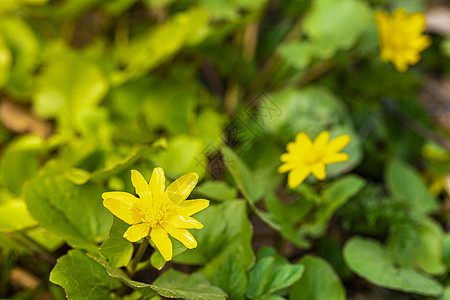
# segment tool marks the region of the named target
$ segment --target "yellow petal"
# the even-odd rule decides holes
[[[315,149],[320,150],[325,149],[328,143],[330,136],[329,132],[327,131],[322,131],[315,139],[313,144]]]
[[[198,181],[198,173],[190,173],[185,175],[184,175],[179,178],[173,182],[167,187],[166,192],[169,198],[174,204],[178,204],[185,200],[189,195],[196,185]]]
[[[280,156],[280,160],[283,162],[287,162],[290,158],[291,155],[289,153],[285,153]]]
[[[139,211],[135,208],[135,204],[138,199],[134,196],[128,193],[124,192],[107,192],[102,194],[102,198],[104,199],[103,204],[110,212],[125,222],[129,224],[135,224],[141,222],[141,217]]]
[[[201,223],[197,220],[191,217],[186,217],[178,215],[172,215],[172,216],[168,218],[165,222],[170,223],[168,224],[172,225],[177,228],[194,229],[199,229],[203,228],[203,224]]]
[[[193,200],[187,200],[183,201],[180,205],[175,207],[176,213],[177,215],[188,216],[190,216],[208,207],[210,202],[209,200],[203,199],[195,199]]]
[[[291,165],[286,163],[286,164],[281,165],[278,169],[278,173],[284,173],[290,170],[291,170]]]
[[[350,135],[342,135],[330,141],[327,147],[327,152],[329,153],[338,152],[340,151],[347,146],[350,141]]]
[[[425,31],[426,27],[426,19],[422,12],[416,12],[411,14],[410,15],[409,22],[410,26],[408,29],[415,32],[421,32]]]
[[[150,188],[154,199],[161,199],[162,194],[164,193],[165,187],[165,177],[163,169],[160,167],[158,167],[153,169],[153,171],[150,182]]]
[[[133,225],[130,227],[128,229],[124,234],[123,237],[130,241],[131,242],[136,242],[140,240],[140,239],[149,235],[150,228],[150,224],[146,223],[140,223],[142,224]]]
[[[294,152],[296,147],[297,147],[297,144],[293,142],[289,142],[286,147],[286,148],[288,152],[289,153]]]
[[[330,164],[345,161],[347,161],[349,158],[348,154],[344,153],[334,153],[327,155],[323,160],[323,162],[326,164]]]
[[[288,183],[289,187],[294,188],[301,184],[308,176],[311,172],[311,168],[307,166],[303,166],[305,167],[298,168],[291,171],[288,175]]]
[[[304,132],[299,132],[301,133],[298,133],[295,139],[295,143],[301,145],[299,146],[304,147],[306,148],[311,146],[312,144],[312,142],[309,136]]]
[[[151,192],[149,186],[149,185],[145,179],[140,172],[136,170],[132,170],[131,173],[131,179],[132,183],[135,188],[136,192],[142,200],[143,199],[149,199],[150,196],[151,198]]]
[[[169,238],[167,233],[160,225],[156,225],[151,231],[150,235],[151,239],[163,257],[166,261],[170,261],[172,258],[173,254],[172,243]]]
[[[401,58],[398,54],[393,60],[394,67],[400,72],[406,72],[408,69],[408,65],[406,60],[404,60],[403,55]]]
[[[427,35],[423,35],[412,41],[411,42],[411,46],[415,48],[416,50],[415,54],[420,58],[419,52],[422,51],[431,45],[432,41],[431,37]]]
[[[317,179],[321,180],[325,179],[326,175],[326,173],[325,164],[321,163],[316,163],[318,164],[313,165],[311,169],[311,170],[313,174]]]
[[[401,20],[405,20],[408,16],[408,12],[403,8],[397,8],[393,13],[392,15],[394,19]]]
[[[197,242],[190,232],[187,229],[177,228],[167,223],[163,223],[163,228],[173,237],[181,242],[185,246],[189,249],[192,249],[197,247]]]

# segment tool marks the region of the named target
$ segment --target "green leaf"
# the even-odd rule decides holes
[[[142,110],[144,114],[146,122],[151,129],[162,127],[166,129],[171,133],[176,134],[188,134],[190,124],[194,116],[194,109],[199,97],[198,92],[195,86],[188,88],[174,88],[173,85],[161,80],[155,80],[148,85],[151,89],[146,95],[143,100]],[[164,98],[164,102],[160,100]]]
[[[122,13],[131,7],[138,0],[114,0],[103,3],[103,5],[107,13],[114,16],[118,15]]]
[[[56,176],[39,177],[31,181],[26,185],[24,190],[26,203],[31,214],[44,228],[59,235],[73,246],[83,248],[94,253],[98,253],[97,241],[105,239],[112,224],[112,217],[108,210],[103,207],[101,196],[103,188],[93,184],[87,184],[82,186],[78,186],[72,183],[62,175],[55,175]]]
[[[45,144],[41,137],[35,136],[24,136],[10,143],[3,152],[0,167],[1,175],[4,183],[10,192],[20,196],[22,189],[22,187],[25,181],[33,177],[37,172],[39,165],[39,155],[45,151]]]
[[[242,160],[237,154],[227,147],[223,147],[222,152],[224,156],[225,163],[226,163],[239,189],[243,194],[245,198],[252,202],[257,202],[258,198],[258,187],[254,179],[254,176],[247,165]]]
[[[450,300],[450,287],[448,286],[447,286],[444,291],[444,293],[437,299],[440,300]]]
[[[365,186],[366,182],[363,178],[355,175],[349,175],[334,181],[324,189],[322,193],[325,203],[333,203],[333,206],[340,206],[346,202],[349,199],[355,195]]]
[[[200,3],[211,15],[215,20],[234,20],[240,18],[240,10],[255,10],[264,8],[263,4],[267,2],[267,0],[249,0],[245,1],[227,0],[226,1],[220,0],[201,0]]]
[[[70,156],[73,160],[75,156],[72,151],[78,150],[78,147],[75,148],[68,152],[66,156],[61,159],[62,160],[58,167],[63,169],[65,175],[69,180],[78,185],[84,184],[89,181],[97,182],[101,182],[105,180],[110,179],[115,175],[125,171],[129,171],[132,166],[142,157],[157,153],[159,150],[157,147],[152,145],[151,147],[145,146],[130,150],[125,158],[119,157],[115,159],[110,159],[108,165],[93,172],[89,172],[81,168],[69,167],[65,166],[64,163],[74,164],[64,159]],[[87,159],[83,154],[81,159]],[[83,142],[86,143],[85,139]]]
[[[237,195],[237,190],[233,187],[222,181],[207,181],[197,187],[196,192],[202,194],[208,199],[216,200],[221,201],[231,199],[235,199]]]
[[[270,295],[264,295],[259,299],[264,300],[283,300],[286,298],[280,297],[282,296]]]
[[[289,64],[298,69],[303,69],[307,67],[311,61],[314,55],[312,44],[307,42],[299,42],[295,43],[291,42],[289,43],[284,43],[279,46],[277,50],[281,57]]]
[[[304,265],[305,271],[300,280],[298,281],[291,287],[289,299],[297,299],[320,300],[324,299],[335,300],[342,300],[346,299],[345,290],[342,285],[339,278],[335,273],[333,269],[326,260],[322,259],[322,258],[305,255],[298,263]]]
[[[81,129],[83,114],[93,109],[102,100],[108,89],[109,85],[101,69],[96,65],[80,57],[70,54],[60,58],[53,60],[44,67],[43,71],[37,79],[37,84],[36,91],[33,97],[33,107],[35,111],[39,116],[47,118],[56,118],[62,130]]]
[[[285,264],[287,265],[278,266],[273,269],[273,273],[266,287],[266,293],[268,294],[273,293],[288,287],[300,279],[303,274],[304,270],[304,266],[300,265],[293,265]]]
[[[448,233],[444,235],[442,239],[442,245],[443,259],[449,269],[450,267],[450,233],[449,235]]]
[[[267,283],[269,280],[269,276],[273,265],[275,261],[275,257],[265,257],[260,260],[256,264],[249,274],[249,280],[246,295],[248,298],[253,299],[263,294]]]
[[[366,183],[364,179],[355,175],[349,175],[332,182],[324,189],[321,196],[311,193],[311,197],[316,199],[314,205],[303,197],[294,202],[292,202],[287,205],[283,205],[277,197],[271,193],[267,194],[265,198],[265,202],[269,211],[282,227],[281,234],[287,239],[293,242],[297,247],[304,248],[310,247],[310,242],[306,239],[309,237],[317,238],[325,234],[329,221],[337,209],[343,205],[363,188]],[[303,193],[310,193],[304,184]]]
[[[365,2],[356,0],[319,0],[314,2],[303,23],[303,27],[305,32],[313,43],[319,44],[323,44],[323,48],[327,48],[336,51],[340,49],[348,49],[352,47],[368,26],[371,20],[371,13],[370,8]]]
[[[387,249],[395,262],[402,267],[413,267],[420,248],[419,227],[418,222],[396,222],[390,226],[389,231],[389,238],[387,242]]]
[[[9,232],[18,230],[23,229],[30,226],[36,225],[36,221],[31,217],[27,209],[25,202],[21,199],[12,197],[6,193],[4,191],[1,195],[2,199],[0,203],[0,216],[2,216],[0,219],[0,232]]]
[[[265,198],[265,203],[269,212],[274,219],[280,224],[280,228],[278,229],[283,237],[292,242],[299,248],[306,248],[310,247],[310,242],[303,237],[296,227],[299,220],[303,219],[310,211],[314,207],[310,202],[301,200],[292,203],[287,206],[283,205],[277,197],[273,193],[269,193]]]
[[[206,167],[207,165],[206,158],[203,153],[204,147],[202,140],[198,138],[189,136],[179,135],[171,139],[168,143],[167,151],[156,154],[151,157],[154,162],[154,164],[163,168],[168,177],[177,178],[187,173],[193,172],[197,172],[200,178],[204,176]]]
[[[423,270],[431,274],[441,274],[446,270],[445,266],[443,262],[442,243],[443,232],[442,231],[441,225],[430,218],[425,218],[421,220],[419,227],[419,233],[420,245],[418,249],[417,256],[416,260],[419,267]]]
[[[150,262],[153,267],[159,270],[160,270],[165,266],[166,262],[165,260],[159,251],[154,251],[151,256],[150,258]]]
[[[418,174],[412,167],[400,160],[394,159],[388,164],[386,171],[385,176],[390,193],[395,197],[403,201],[416,211],[423,213],[427,213],[435,211],[438,207],[436,200],[429,194],[427,186],[422,182]]]
[[[239,189],[250,206],[259,218],[274,229],[279,231],[280,226],[271,215],[263,211],[256,207],[254,203],[258,201],[262,194],[263,189],[256,181],[254,176],[247,165],[243,161],[234,151],[227,147],[223,147],[222,152],[224,156],[225,163],[226,163],[229,170]]]
[[[196,120],[196,127],[198,136],[203,139],[206,145],[210,145],[215,148],[217,148],[222,144],[223,140],[223,128],[226,121],[226,117],[215,110],[211,108],[206,107],[198,116]]]
[[[60,237],[53,233],[46,230],[46,229],[42,227],[38,227],[30,230],[27,230],[26,235],[36,242],[44,248],[53,253],[54,252],[64,244],[64,242]]]
[[[69,299],[110,299],[110,290],[118,288],[120,286],[120,282],[116,279],[110,277],[102,266],[96,261],[88,256],[80,250],[70,250],[67,254],[58,259],[57,263],[50,274],[50,281],[63,287]]]
[[[108,259],[110,263],[113,267],[120,267],[128,265],[128,264],[131,259],[133,252],[133,247],[131,243],[122,237],[110,237],[102,243],[100,250]]]
[[[18,16],[14,17],[3,15],[0,21],[0,32],[3,37],[5,43],[11,51],[13,61],[11,67],[9,76],[9,80],[5,88],[12,94],[20,98],[27,97],[29,96],[33,83],[33,73],[37,64],[40,47],[39,43],[34,33],[25,20]]]
[[[205,35],[209,20],[209,16],[206,10],[200,7],[194,7],[195,8],[179,13],[168,20],[164,23],[141,34],[133,39],[126,47],[119,49],[119,55],[121,63],[127,67],[125,71],[114,74],[113,81],[119,83],[132,77],[140,75],[144,72],[152,69],[176,53],[185,46],[194,44],[199,42],[206,37]]]
[[[122,269],[114,268],[104,259],[100,257],[96,256],[91,256],[92,258],[105,267],[107,274],[113,278],[117,278],[127,285],[132,288],[136,291],[140,293],[141,296],[145,299],[150,299],[150,298],[158,295],[154,289],[153,290],[153,285],[148,284],[132,280],[126,275]]]
[[[325,233],[328,223],[335,211],[351,198],[353,196],[357,194],[364,186],[366,182],[363,178],[355,175],[349,175],[333,182],[325,188],[322,195],[323,203],[320,203],[317,208],[313,210],[312,215],[308,216],[308,220],[300,227],[300,232],[311,236],[312,237],[319,237]]]
[[[213,300],[226,299],[226,295],[222,290],[208,282],[206,278],[200,273],[195,273],[190,275],[186,275],[178,271],[171,269],[164,273],[153,282],[153,288],[161,295],[165,297],[176,298],[180,298],[188,300]]]
[[[218,270],[216,274],[214,279],[214,283],[224,291],[227,293],[228,297],[227,299],[234,300],[239,300],[243,299],[246,291],[247,283],[247,277],[246,272],[244,268],[241,264],[238,258],[234,256],[229,256],[223,263]]]
[[[12,61],[12,56],[11,52],[3,40],[1,32],[0,33],[0,84],[0,88],[4,88],[2,87],[8,82],[10,74],[10,69]]]
[[[258,260],[255,266],[249,274],[249,282],[246,295],[249,299],[259,298],[264,295],[267,296],[271,294],[284,289],[290,286],[295,282],[300,279],[304,271],[304,265],[290,265],[285,258],[281,256],[272,248],[262,247],[258,254]]]
[[[29,248],[25,246],[16,239],[11,237],[9,234],[0,233],[0,249],[5,253],[14,252],[19,255],[30,255],[33,253],[32,252]]]
[[[198,265],[206,264],[201,271],[212,281],[218,269],[230,255],[235,255],[240,261],[243,267],[247,270],[253,264],[254,256],[251,244],[252,231],[247,216],[246,205],[244,201],[230,200],[218,205],[211,205],[206,209],[193,216],[204,224],[204,228],[200,230],[190,230],[198,242],[198,247],[187,251],[173,259],[175,262]]]
[[[438,296],[443,292],[443,288],[440,283],[431,278],[412,269],[406,268],[397,268],[388,255],[385,249],[375,240],[358,237],[353,237],[345,244],[343,252],[344,258],[348,266],[359,275],[374,284],[384,287],[402,291],[415,293],[423,295]]]
[[[121,269],[112,268],[107,261],[99,257],[92,257],[105,267],[108,274],[112,277],[117,278],[140,293],[146,300],[157,295],[156,292],[162,296],[170,298],[180,298],[190,300],[199,299],[210,300],[217,299],[217,300],[226,298],[226,294],[220,289],[209,282],[202,274],[198,273],[187,275],[171,269],[165,272],[152,283],[154,284],[147,284],[129,279]]]

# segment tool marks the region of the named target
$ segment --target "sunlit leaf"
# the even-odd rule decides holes
[[[440,283],[429,277],[410,268],[399,268],[394,265],[384,248],[377,242],[371,239],[366,239],[358,237],[352,237],[346,244],[343,251],[345,260],[349,267],[355,272],[372,283],[380,286],[389,288],[406,292],[412,292],[424,295],[429,295],[438,296],[443,292],[443,288]]]

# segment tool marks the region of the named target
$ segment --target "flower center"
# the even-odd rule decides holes
[[[311,149],[311,151],[305,158],[304,163],[311,166],[316,164],[317,163],[322,162],[325,156],[325,153],[321,151],[318,151],[314,149]]]
[[[153,227],[162,222],[167,218],[167,214],[170,207],[166,204],[161,204],[163,205],[156,206],[152,206],[148,205],[144,206],[139,209],[141,216],[141,220],[145,223],[149,223],[151,227]]]

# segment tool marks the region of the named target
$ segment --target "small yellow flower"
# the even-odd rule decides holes
[[[385,11],[379,10],[375,11],[374,16],[378,34],[378,38],[380,46],[380,56],[382,61],[386,62],[391,61],[397,70],[401,72],[407,71],[409,65],[415,65],[420,59],[420,53],[431,44],[431,37],[422,34],[426,27],[426,20],[424,15],[419,12],[408,14],[405,9],[399,8],[391,15]]]
[[[299,185],[305,180],[308,175],[312,173],[317,179],[322,180],[326,178],[326,164],[330,164],[345,161],[349,159],[347,153],[339,153],[350,141],[350,135],[343,135],[329,141],[330,135],[328,131],[322,131],[313,142],[306,133],[302,132],[298,133],[294,142],[288,143],[286,148],[288,152],[281,155],[280,160],[285,163],[279,167],[278,172],[282,173],[290,171],[288,175],[288,185],[293,188]]]
[[[186,200],[198,181],[198,175],[195,173],[190,173],[183,176],[178,179],[165,188],[165,177],[163,169],[159,167],[154,169],[149,184],[137,170],[131,170],[131,180],[134,187],[139,198],[131,194],[124,192],[107,192],[102,194],[103,204],[109,211],[127,223],[131,225],[123,236],[131,242],[136,242],[142,238],[149,236],[156,246],[166,261],[171,260],[173,253],[172,244],[169,238],[168,234],[178,240],[190,249],[197,247],[197,242],[187,229],[200,229],[204,226],[191,216],[209,206],[209,201],[204,199]]]

